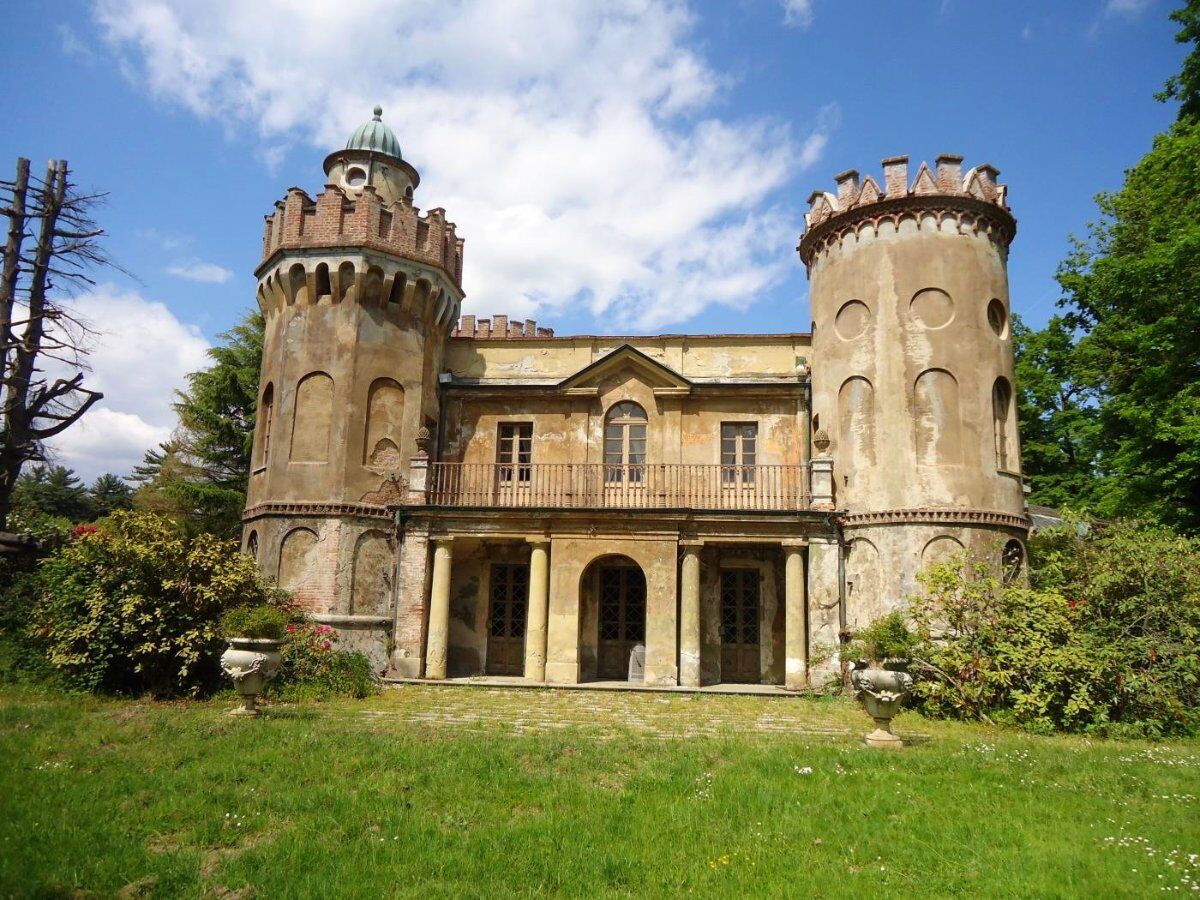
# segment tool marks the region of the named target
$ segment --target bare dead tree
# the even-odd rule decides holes
[[[0,278],[0,529],[6,527],[14,486],[25,462],[45,460],[44,442],[72,426],[103,395],[84,386],[88,341],[93,331],[65,302],[76,290],[94,285],[88,273],[111,264],[100,245],[105,232],[92,219],[92,211],[105,195],[80,193],[69,180],[66,160],[49,161],[44,179],[31,178],[29,159],[20,158],[14,182],[0,180],[0,201],[8,226]],[[47,364],[60,375],[47,375]]]

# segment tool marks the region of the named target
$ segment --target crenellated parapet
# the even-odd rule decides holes
[[[434,208],[423,214],[408,200],[385,206],[372,185],[367,185],[352,197],[336,185],[330,183],[314,201],[300,188],[290,188],[284,200],[277,202],[274,213],[265,217],[263,248],[264,265],[279,251],[353,247],[376,250],[440,268],[451,283],[461,290],[464,242],[456,233],[455,223],[447,221],[444,209]]]
[[[464,315],[451,334],[451,337],[461,337],[479,340],[501,340],[531,338],[554,338],[554,329],[545,327],[539,327],[534,319],[521,320],[504,315],[494,315],[490,318],[478,318],[473,315]]]
[[[805,217],[806,228],[797,248],[805,265],[809,266],[818,255],[849,237],[858,237],[866,233],[878,234],[881,228],[899,229],[904,221],[911,221],[918,228],[954,229],[962,233],[984,233],[1006,249],[1016,232],[1016,221],[1007,207],[1007,186],[998,183],[999,171],[991,165],[983,164],[962,172],[963,156],[945,154],[937,158],[933,170],[922,161],[913,179],[909,180],[907,155],[883,159],[883,186],[868,174],[861,182],[857,170],[849,170],[836,176],[837,192],[815,191],[809,199],[810,208]]]

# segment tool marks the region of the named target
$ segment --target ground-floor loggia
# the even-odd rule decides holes
[[[837,536],[822,532],[820,520],[780,528],[778,523],[760,522],[757,530],[739,526],[737,536],[664,522],[612,522],[607,529],[564,520],[545,524],[536,534],[513,533],[512,522],[431,519],[404,523],[400,544],[398,597],[392,674],[436,680],[487,677],[564,685],[629,681],[647,686],[776,685],[800,689],[837,640]]]

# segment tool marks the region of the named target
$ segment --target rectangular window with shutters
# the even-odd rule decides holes
[[[755,477],[757,438],[757,423],[721,423],[721,451],[722,483],[728,486],[735,486],[739,484],[753,484]]]
[[[533,423],[504,423],[499,425],[497,449],[498,477],[501,483],[510,484],[515,479],[519,483],[529,483],[531,475]]]

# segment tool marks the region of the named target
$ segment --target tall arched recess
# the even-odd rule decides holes
[[[258,457],[256,461],[258,467],[264,467],[269,463],[274,417],[274,390],[273,383],[268,382],[262,393],[257,423],[258,433]]]
[[[373,380],[368,391],[367,416],[363,452],[363,464],[371,468],[392,470],[399,467],[401,460],[401,431],[404,411],[405,393],[403,387],[394,379],[384,377]]]
[[[953,465],[961,462],[963,446],[958,383],[951,373],[943,369],[929,369],[920,374],[914,383],[914,397],[917,462],[926,465]]]
[[[853,376],[845,381],[840,388],[838,398],[838,452],[846,472],[859,471],[865,466],[874,465],[876,458],[875,411],[874,388],[869,380],[860,376]]]
[[[291,444],[290,460],[294,462],[328,462],[330,438],[333,410],[333,379],[325,372],[314,372],[305,376],[297,385]]]
[[[1012,386],[1007,379],[1001,375],[994,383],[992,393],[992,414],[996,462],[997,469],[1003,471],[1017,471],[1017,443]]]

